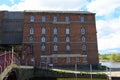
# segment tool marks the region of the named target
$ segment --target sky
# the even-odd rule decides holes
[[[119,52],[120,54],[120,0],[0,0],[0,12],[1,10],[16,11],[33,10],[49,10],[72,11],[89,11],[95,13],[96,13],[96,25],[97,29],[98,47],[99,53],[108,53]]]

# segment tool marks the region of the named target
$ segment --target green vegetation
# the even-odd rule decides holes
[[[99,57],[100,61],[107,61],[120,62],[120,53],[113,53],[111,54],[100,54]]]

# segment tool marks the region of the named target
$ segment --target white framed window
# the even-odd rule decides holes
[[[65,22],[69,22],[69,16],[66,16],[65,18]]]
[[[80,57],[76,57],[76,62],[80,62]]]
[[[66,29],[66,34],[70,34],[70,30],[68,26]]]
[[[46,16],[42,16],[42,22],[46,22]]]
[[[30,31],[29,29],[30,34],[34,34],[34,28],[32,27],[30,27]]]
[[[34,16],[30,16],[30,22],[34,22]]]
[[[46,48],[44,43],[43,45],[42,43],[41,47],[41,51],[45,51],[45,47]]]
[[[84,36],[85,32],[85,28],[83,26],[81,29],[81,34],[83,34]]]
[[[66,46],[66,50],[69,51],[70,49],[70,45],[68,43]]]
[[[82,42],[86,42],[86,40],[85,36],[81,36],[83,37],[81,38]]]
[[[66,57],[66,62],[69,63],[70,63],[71,59],[70,61],[70,57]]]
[[[45,63],[46,62],[46,58],[45,57],[41,57],[41,63]]]
[[[42,27],[42,34],[45,34],[46,32],[46,31],[45,27]]]
[[[84,23],[84,16],[81,16],[80,18],[80,22],[83,23]]]
[[[58,31],[56,27],[54,27],[53,31],[55,36],[56,34],[57,36]]]
[[[57,22],[57,16],[54,16],[53,18],[53,22]]]
[[[54,36],[54,42],[58,42],[58,37],[56,36]]]
[[[58,63],[58,57],[55,56],[54,59],[54,63]]]
[[[86,45],[84,43],[82,46],[82,50],[85,51],[86,51]]]
[[[54,51],[58,51],[58,46],[56,45],[54,45]]]
[[[70,42],[70,37],[68,36],[66,36],[66,42]]]
[[[30,42],[33,42],[33,36],[30,36],[29,39]]]
[[[45,36],[42,36],[41,38],[41,42],[46,42]]]

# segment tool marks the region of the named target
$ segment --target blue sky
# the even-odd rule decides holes
[[[96,24],[97,30],[98,44],[98,48],[100,53],[118,52],[120,53],[120,21],[120,0],[0,0],[0,10],[18,11],[29,10],[66,10],[79,11],[83,10],[82,11],[86,10],[91,12],[96,13]]]

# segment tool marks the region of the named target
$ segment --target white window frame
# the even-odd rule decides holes
[[[53,30],[54,35],[57,35],[58,34],[58,30],[55,26]]]
[[[69,51],[71,50],[69,49],[71,49],[69,44],[66,44],[66,50]]]
[[[83,23],[84,23],[84,16],[81,16],[80,18],[80,22]]]
[[[66,34],[70,34],[70,28],[68,27],[66,27]]]
[[[33,36],[30,36],[29,38],[29,42],[33,42],[34,38],[33,40]]]
[[[82,42],[86,42],[86,37],[85,36],[81,36],[83,37],[81,38]]]
[[[34,22],[34,16],[30,16],[30,22]]]
[[[57,22],[58,21],[57,16],[54,16],[53,18],[53,22]]]
[[[30,27],[30,31],[29,29],[30,34],[34,34],[34,28],[32,27]]]
[[[85,51],[86,51],[87,48],[85,44],[82,45],[82,50]]]
[[[45,44],[42,44],[41,47],[41,51],[45,51],[46,48]]]
[[[46,22],[46,16],[42,16],[42,22]]]
[[[69,16],[66,16],[65,18],[65,22],[67,22],[68,23],[70,19]]]
[[[54,42],[58,42],[58,37],[56,36],[54,36]]]
[[[58,47],[55,43],[54,47],[54,51],[58,51]]]
[[[43,36],[42,35],[41,40],[42,43],[46,42],[46,40],[45,36]]]
[[[83,34],[83,36],[86,32],[84,27],[82,27],[81,30],[81,34]]]
[[[69,63],[71,62],[71,58],[70,57],[66,57],[66,62]]]
[[[46,32],[46,28],[44,27],[42,27],[42,34],[45,34]]]

